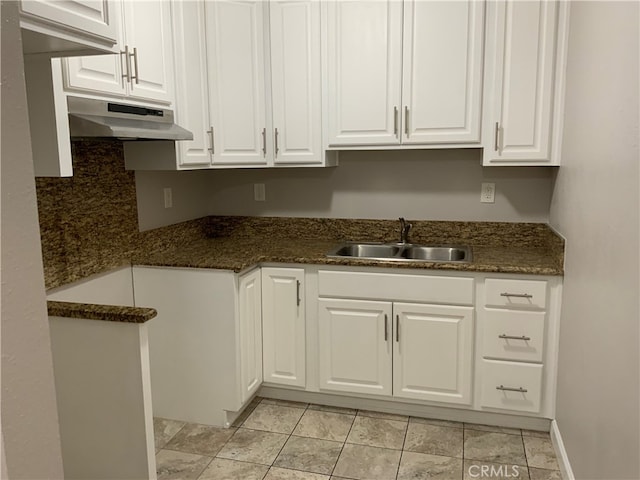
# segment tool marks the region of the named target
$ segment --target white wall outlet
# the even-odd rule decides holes
[[[257,201],[262,201],[262,202],[266,200],[266,193],[265,184],[261,183],[258,183],[254,184],[254,200]]]
[[[163,188],[164,198],[164,208],[172,208],[173,204],[172,197],[172,188],[168,187]]]
[[[481,190],[481,203],[495,203],[495,183],[482,183]]]

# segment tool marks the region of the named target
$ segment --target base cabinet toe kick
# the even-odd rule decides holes
[[[133,267],[136,298],[158,310],[158,318],[150,325],[149,342],[154,416],[219,426],[231,426],[257,393],[284,399],[355,408],[367,408],[409,415],[544,429],[554,417],[560,304],[563,277],[534,275],[384,268],[302,265],[262,265],[246,272],[160,267]]]

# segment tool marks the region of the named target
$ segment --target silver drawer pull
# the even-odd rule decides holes
[[[525,298],[529,299],[533,298],[533,295],[527,293],[521,294],[504,292],[499,294],[501,295],[499,296],[506,297],[510,297]]]
[[[386,313],[384,316],[384,339],[386,343],[388,340],[388,316]]]
[[[505,387],[502,385],[496,387],[497,390],[506,391],[511,391],[515,392],[526,393],[528,390],[521,387],[516,388],[510,387]]]
[[[300,306],[301,300],[300,294],[301,282],[298,280],[296,280],[296,302],[297,306]]]
[[[503,334],[497,336],[502,339],[510,339],[517,340],[530,341],[531,339],[530,337],[526,336],[514,336]]]

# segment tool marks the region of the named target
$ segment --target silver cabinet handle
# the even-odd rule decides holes
[[[129,81],[135,79],[135,83],[137,84],[139,83],[138,62],[137,49],[135,46],[133,49],[133,54],[130,55],[133,57],[133,61],[135,74],[134,76],[131,76]]]
[[[396,315],[396,332],[395,330],[396,335],[395,336],[396,342],[399,342],[399,315]]]
[[[504,292],[499,294],[501,295],[499,296],[506,297],[510,297],[525,298],[529,299],[533,298],[533,295],[527,293],[521,294]]]
[[[496,122],[495,125],[494,147],[494,151],[498,151],[499,145],[498,147],[499,141],[499,122]]]
[[[124,56],[125,61],[123,66],[121,65],[124,71],[122,75],[122,78],[126,79],[126,81],[130,83],[131,81],[130,55],[128,45],[125,45],[125,50],[120,52],[121,59],[122,61],[122,56]]]
[[[398,134],[398,110],[397,106],[394,106],[394,134],[397,138]]]
[[[262,135],[263,145],[262,149],[263,153],[263,156],[266,156],[266,128],[263,128],[262,131]]]
[[[405,133],[408,138],[409,135],[409,110],[408,106],[405,106],[405,123],[404,127]]]
[[[296,298],[297,306],[300,306],[301,300],[300,295],[300,291],[301,283],[298,279],[296,282]]]
[[[386,343],[388,340],[388,316],[386,313],[384,316],[384,339]]]
[[[505,387],[502,385],[498,385],[500,386],[496,386],[497,391],[498,390],[505,391],[511,391],[515,392],[526,393],[528,390],[521,387],[516,388],[510,387]]]
[[[277,128],[275,128],[275,142],[274,146],[275,150],[275,156],[277,157],[279,151],[278,142],[278,137],[279,133]]]
[[[502,334],[498,336],[498,338],[505,339],[512,339],[517,340],[530,341],[531,339],[530,337],[526,336],[512,336],[504,334]]]
[[[210,151],[212,155],[215,153],[214,134],[214,130],[212,126],[211,126],[209,130],[207,130],[207,134],[209,135],[210,139],[210,146],[208,150]]]

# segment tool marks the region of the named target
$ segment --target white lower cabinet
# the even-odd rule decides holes
[[[296,268],[262,268],[262,310],[263,332],[263,357],[264,381],[275,384],[299,387],[305,387],[305,345],[306,341],[305,328],[304,269]]]
[[[240,346],[239,350],[241,358],[240,363],[240,380],[241,390],[240,399],[242,404],[249,400],[262,384],[263,377],[262,358],[262,306],[261,271],[257,269],[239,279],[238,294],[238,315],[239,337]]]
[[[319,299],[319,364],[320,388],[326,390],[384,395],[392,395],[392,363],[391,330],[392,304],[388,302],[380,302],[359,300],[327,299]]]
[[[469,404],[471,400],[471,385],[473,354],[473,307],[447,306],[321,298],[319,302],[319,352],[320,388],[326,390],[383,395],[440,402]]]
[[[154,416],[216,426],[227,426],[231,422],[261,384],[260,269],[239,277],[234,272],[210,269],[133,267],[135,306],[153,306],[159,314],[149,324],[149,353]]]
[[[393,307],[395,322],[394,327],[393,394],[397,397],[452,403],[471,404],[471,386],[473,359],[473,307],[429,305],[394,303]]]

